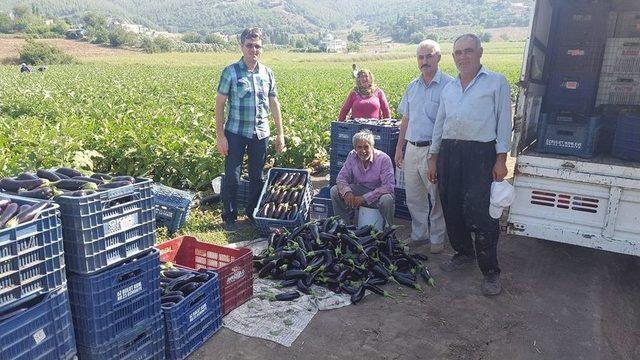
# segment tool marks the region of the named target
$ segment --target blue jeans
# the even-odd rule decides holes
[[[225,135],[228,142],[228,154],[225,159],[225,174],[222,186],[222,191],[223,212],[222,217],[223,221],[235,221],[237,218],[237,193],[239,185],[244,155],[246,150],[248,158],[249,188],[249,194],[245,213],[251,216],[255,208],[263,186],[263,180],[262,175],[266,159],[266,153],[268,141],[268,137],[263,139],[258,139],[256,135],[251,139],[245,138],[240,135],[225,131]]]

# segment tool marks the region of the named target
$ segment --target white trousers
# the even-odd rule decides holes
[[[407,142],[403,165],[406,196],[406,201],[412,220],[412,226],[411,239],[415,241],[423,241],[429,239],[433,244],[443,243],[446,232],[446,227],[441,204],[437,189],[437,184],[430,183],[427,178],[429,146],[418,147]]]

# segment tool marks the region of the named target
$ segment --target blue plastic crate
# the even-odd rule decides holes
[[[1,359],[22,360],[46,360],[73,359],[76,353],[76,347],[67,292],[65,287],[50,292],[34,296],[4,308],[0,312],[0,355]]]
[[[284,228],[291,230],[305,223],[308,217],[309,209],[313,194],[310,172],[306,170],[283,168],[271,168],[268,173],[267,179],[265,183],[258,201],[258,205],[262,204],[265,195],[269,185],[273,179],[283,173],[303,173],[307,174],[305,188],[300,208],[295,218],[291,220],[281,220],[261,217],[257,215],[262,206],[256,206],[253,214],[256,226],[258,230],[261,234],[269,234],[273,228]]]
[[[612,148],[612,155],[616,157],[624,160],[640,162],[640,112],[633,113],[631,112],[622,112],[618,117],[616,130]]]
[[[113,341],[104,345],[93,347],[89,347],[78,345],[78,355],[80,359],[85,360],[165,360],[165,348],[164,329],[162,315],[160,313],[155,316],[150,318],[131,329],[122,333]]]
[[[160,303],[160,290],[159,276],[160,272],[159,251],[155,249],[151,250],[130,259],[126,262],[109,268],[91,275],[70,275],[68,281],[70,299],[73,311],[73,318],[76,334],[77,344],[87,347],[100,347],[113,341],[122,333],[153,317],[161,312]]]
[[[553,64],[553,69],[557,72],[576,72],[599,73],[602,62],[604,51],[604,42],[592,41],[583,41],[579,42],[574,42],[566,44],[560,44],[554,53]]]
[[[348,121],[333,121],[331,124],[330,136],[332,144],[335,142],[347,143],[352,144],[352,138],[362,127],[361,123],[350,120]]]
[[[333,216],[333,209],[331,197],[330,192],[331,186],[323,187],[317,195],[313,197],[310,208],[310,219],[321,219]]]
[[[166,358],[171,360],[184,359],[190,354],[197,349],[216,332],[220,329],[222,324],[221,301],[218,273],[212,271],[206,271],[211,277],[208,281],[193,292],[175,306],[162,308],[164,317],[166,346]]]
[[[547,86],[546,103],[545,108],[549,111],[570,111],[583,114],[588,114],[592,112],[596,100],[598,80],[598,73],[586,73],[554,72],[551,77]]]
[[[351,141],[347,143],[332,142],[331,145],[331,149],[330,151],[331,157],[336,156],[347,156],[354,148]]]
[[[600,132],[603,126],[602,117],[599,115],[588,116],[575,114],[570,112],[563,112],[559,113],[546,113],[542,114],[538,130],[537,151],[544,153],[550,153],[562,155],[571,155],[585,158],[589,158],[593,157],[598,149]]]
[[[565,0],[557,3],[557,8],[555,11],[555,28],[553,32],[557,34],[558,41],[564,43],[569,43],[575,41],[582,41],[586,39],[603,40],[607,37],[608,17],[610,6],[609,1]]]
[[[48,292],[66,283],[64,254],[62,238],[62,233],[59,216],[59,206],[52,203],[46,209],[42,211],[37,219],[20,224],[12,228],[0,230],[0,308],[12,303],[32,294]],[[8,199],[20,205],[33,205],[39,201],[4,194],[0,194],[0,199]]]
[[[153,197],[151,189],[152,180],[139,178],[135,184],[96,193],[82,197],[61,196],[54,199],[60,206],[66,263],[69,271],[80,273],[91,273],[149,249],[155,242],[155,213]]]
[[[187,219],[195,194],[191,192],[176,189],[156,183],[154,183],[152,189],[156,212],[156,226],[166,226],[171,234],[183,226]]]

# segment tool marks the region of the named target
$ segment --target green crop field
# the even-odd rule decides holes
[[[150,55],[133,53],[125,56],[80,59],[80,65],[52,66],[44,73],[20,74],[16,67],[0,66],[0,177],[12,175],[25,170],[62,165],[96,171],[149,176],[171,186],[193,189],[204,189],[212,177],[222,171],[223,158],[217,154],[215,145],[214,106],[215,91],[221,70],[224,66],[240,57],[239,53],[211,54],[172,54]],[[305,167],[316,159],[326,161],[328,157],[330,122],[337,117],[341,105],[353,83],[350,73],[352,61],[372,70],[378,84],[386,93],[392,108],[396,108],[407,83],[417,75],[413,46],[406,46],[385,54],[308,54],[266,50],[262,61],[275,70],[282,106],[288,152],[277,157],[270,147],[270,161],[278,166]],[[518,79],[524,43],[487,43],[483,63],[490,69],[504,73],[513,85]],[[448,44],[443,50],[442,70],[455,74]]]

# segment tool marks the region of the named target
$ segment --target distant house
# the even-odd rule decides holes
[[[329,33],[324,38],[321,42],[322,47],[328,52],[342,52],[346,50],[346,41],[339,39],[335,39],[333,35]]]

